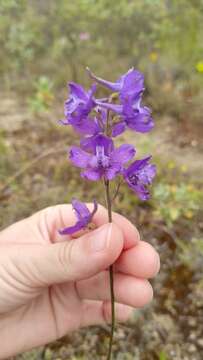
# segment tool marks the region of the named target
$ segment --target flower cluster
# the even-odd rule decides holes
[[[150,196],[148,187],[151,183],[156,173],[156,166],[150,163],[151,155],[128,164],[134,158],[136,151],[132,145],[126,144],[116,147],[114,143],[114,139],[127,130],[143,133],[149,132],[153,128],[154,124],[150,109],[142,104],[142,100],[144,89],[144,75],[132,67],[128,72],[123,75],[115,82],[110,82],[96,76],[87,68],[88,72],[93,83],[88,92],[80,85],[73,82],[69,83],[69,96],[65,103],[65,107],[64,112],[65,118],[59,121],[64,125],[70,125],[81,137],[80,142],[80,146],[72,146],[70,150],[69,157],[72,163],[77,167],[81,168],[81,176],[86,179],[93,181],[97,181],[101,179],[108,181],[120,176],[141,200],[147,200]],[[103,86],[110,90],[111,92],[108,98],[99,99],[95,97],[97,86]],[[85,220],[81,222],[81,217],[78,217],[79,228],[87,226],[86,220],[91,218],[91,214],[86,211],[85,215],[81,215]],[[74,227],[70,230],[66,229],[64,233],[69,233],[75,231]]]

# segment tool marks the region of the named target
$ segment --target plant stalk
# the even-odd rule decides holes
[[[114,286],[113,267],[113,265],[111,265],[109,269],[109,278],[110,286],[111,306],[111,330],[110,334],[109,347],[107,356],[106,360],[111,360],[112,352],[112,348],[114,335],[115,325],[115,305]],[[108,219],[111,224],[112,221],[112,205],[110,193],[110,187],[109,180],[105,180],[104,183],[105,184],[106,200],[108,212]]]

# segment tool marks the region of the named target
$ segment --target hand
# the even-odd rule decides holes
[[[118,321],[125,321],[131,312],[132,307],[142,307],[152,299],[152,287],[146,279],[155,276],[159,269],[159,258],[152,246],[145,242],[140,241],[138,231],[128,220],[118,214],[113,214],[113,224],[107,224],[107,210],[100,206],[92,221],[96,224],[97,229],[87,233],[76,239],[71,239],[67,236],[58,235],[58,229],[75,224],[75,216],[70,205],[57,205],[43,210],[9,227],[0,233],[0,331],[1,337],[0,358],[5,358],[41,345],[54,340],[66,334],[81,327],[108,322],[111,321],[109,279],[107,270],[110,264],[115,263],[115,278],[116,315]]]

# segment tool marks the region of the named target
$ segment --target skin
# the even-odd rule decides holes
[[[18,222],[7,228],[0,233],[0,330],[1,337],[0,360],[11,356],[45,344],[82,327],[109,322],[111,318],[108,268],[111,264],[115,263],[115,282],[116,316],[118,321],[125,321],[130,315],[133,308],[142,307],[151,301],[153,296],[152,288],[147,279],[154,277],[158,272],[160,267],[159,256],[150,244],[140,240],[139,234],[135,227],[125,218],[119,214],[113,213],[113,224],[107,224],[107,212],[105,208],[100,206],[93,219],[96,229],[92,231],[83,233],[73,239],[69,236],[62,236],[58,234],[58,229],[73,225],[76,221],[71,205],[59,205],[42,210],[30,217]],[[90,211],[93,205],[88,204]]]

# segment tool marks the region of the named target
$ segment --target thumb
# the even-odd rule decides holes
[[[29,285],[34,286],[45,286],[70,281],[81,280],[92,276],[105,269],[115,262],[119,256],[123,248],[123,234],[117,225],[112,224],[106,224],[97,229],[82,236],[76,239],[64,242],[46,245],[22,245],[10,246],[9,253],[9,262],[15,263],[15,269],[19,269],[19,274],[15,273],[15,279],[23,274],[24,281],[29,279]]]

